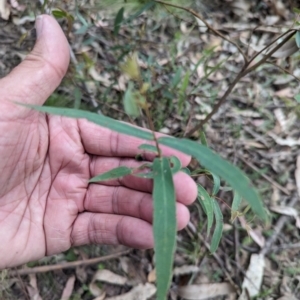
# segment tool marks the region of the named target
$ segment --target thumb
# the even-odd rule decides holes
[[[14,103],[16,102],[31,104],[42,105],[58,86],[66,73],[69,63],[69,44],[62,30],[59,25],[53,17],[46,15],[42,15],[37,18],[36,23],[37,40],[33,50],[20,65],[15,68],[9,75],[0,80],[0,109],[6,109],[8,114],[12,108],[15,113],[25,109]]]

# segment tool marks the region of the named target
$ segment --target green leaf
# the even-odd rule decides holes
[[[220,188],[220,177],[214,174],[215,173],[210,173],[213,178],[214,186],[213,184],[212,196],[214,196],[219,192]]]
[[[176,139],[167,137],[159,138],[159,143],[170,147],[178,150],[186,154],[188,154],[196,158],[205,168],[209,170],[216,175],[221,177],[231,185],[233,189],[237,191],[250,205],[255,214],[257,214],[262,220],[267,220],[266,212],[259,196],[257,192],[251,185],[250,181],[246,175],[240,170],[227,161],[222,158],[207,147],[196,142],[185,139]]]
[[[58,19],[68,17],[68,13],[67,12],[60,9],[55,9],[51,11],[53,12],[52,13],[54,17]]]
[[[125,21],[130,22],[138,17],[144,12],[148,10],[149,10],[154,7],[156,3],[154,2],[156,1],[152,1],[148,2],[143,6],[135,13],[129,17],[129,18]]]
[[[191,171],[186,167],[187,168],[183,168],[180,170],[190,176],[191,175]]]
[[[294,96],[295,100],[299,103],[300,103],[300,94],[298,94]]]
[[[130,125],[123,122],[120,122],[110,118],[103,115],[98,114],[80,110],[65,108],[60,108],[44,106],[30,105],[26,105],[19,103],[17,103],[23,106],[34,109],[34,110],[46,113],[58,115],[72,118],[81,119],[85,119],[96,124],[120,133],[128,135],[147,140],[153,140],[153,135],[152,133]]]
[[[235,191],[234,192],[234,196],[231,209],[232,209],[233,212],[239,211],[239,207],[240,207],[242,201],[242,197]]]
[[[208,147],[208,144],[205,133],[202,131],[201,130],[200,137],[201,144]]]
[[[214,253],[217,249],[219,245],[222,236],[223,230],[223,217],[222,212],[218,203],[215,199],[212,199],[214,206],[214,212],[216,223],[215,228],[212,239],[210,249],[211,253]]]
[[[171,170],[173,175],[180,171],[182,167],[181,162],[176,156],[173,156],[169,157],[169,158],[171,165]]]
[[[158,154],[158,151],[156,146],[145,144],[143,144],[139,146],[139,149],[142,150],[149,152],[154,152],[152,153]]]
[[[180,93],[185,93],[188,87],[190,78],[190,71],[187,71],[187,72],[184,77],[180,91],[182,92]]]
[[[300,14],[300,9],[296,8],[293,8],[293,12],[297,14]]]
[[[172,80],[171,83],[172,88],[174,88],[180,83],[182,71],[182,68],[178,68],[177,71]]]
[[[96,176],[89,180],[90,183],[104,181],[120,178],[125,176],[128,175],[132,174],[133,170],[129,168],[124,166],[122,166],[117,168],[116,168],[104,173],[100,175]]]
[[[115,19],[114,26],[114,35],[118,35],[119,31],[121,27],[121,25],[124,19],[124,7],[122,7],[118,12]]]
[[[199,184],[197,184],[198,190],[198,200],[202,207],[207,217],[207,235],[209,235],[209,233],[212,227],[214,218],[214,207],[213,201],[210,196],[204,188]]]
[[[139,117],[140,113],[138,105],[135,96],[134,98],[133,87],[133,83],[131,82],[130,81],[126,92],[124,96],[124,109],[127,114],[132,117]]]
[[[297,31],[296,34],[295,38],[296,40],[297,47],[300,48],[300,31]]]
[[[171,283],[174,257],[176,242],[176,201],[175,192],[171,169],[167,158],[156,158],[153,163],[154,179],[153,197],[154,205],[154,214],[153,225],[155,245],[155,256],[157,283],[157,300],[165,300]]]

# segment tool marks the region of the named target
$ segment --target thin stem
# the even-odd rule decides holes
[[[282,38],[292,30],[293,29],[289,29],[289,30],[285,32],[278,37],[273,41],[258,52],[249,60],[249,64],[250,64],[261,54],[265,51],[271,46],[276,43],[276,42]]]
[[[159,158],[162,157],[162,153],[160,148],[158,140],[155,134],[155,130],[154,125],[152,120],[150,111],[147,104],[147,100],[146,103],[146,104],[144,109],[146,114],[150,129],[151,129],[155,143],[158,153],[158,156]]]
[[[286,38],[275,47],[267,54],[263,57],[260,61],[249,68],[248,68],[243,72],[245,77],[246,74],[247,75],[254,70],[263,64],[277,51],[288,41],[289,41],[296,32],[296,30],[292,30],[286,37]]]

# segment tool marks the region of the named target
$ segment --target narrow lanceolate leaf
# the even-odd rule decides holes
[[[58,19],[63,18],[68,16],[68,13],[65,11],[61,9],[56,9],[52,10],[52,13],[54,17]]]
[[[214,196],[219,192],[220,188],[220,177],[216,175],[213,173],[211,173],[211,175],[213,178],[213,185],[212,196]]]
[[[142,150],[149,152],[154,152],[152,153],[158,154],[158,151],[156,146],[145,144],[143,144],[139,146],[139,149]]]
[[[214,213],[216,222],[214,231],[211,243],[211,245],[210,249],[211,253],[214,253],[217,249],[219,245],[222,236],[223,228],[223,216],[220,207],[218,203],[215,199],[212,199],[214,206]]]
[[[153,163],[154,181],[153,195],[154,207],[154,216],[153,225],[155,245],[155,258],[157,282],[157,300],[166,300],[171,281],[172,275],[174,255],[176,243],[176,203],[175,192],[171,170],[168,158],[156,158]]]
[[[148,10],[149,10],[154,7],[156,3],[154,2],[156,1],[146,1],[148,2],[139,9],[125,21],[130,22],[135,19],[139,17],[140,15]],[[140,1],[141,4],[145,2],[144,1]]]
[[[105,181],[109,180],[116,179],[132,174],[133,170],[127,167],[123,166],[116,168],[104,173],[92,178],[92,179],[89,180],[90,183],[95,182]]]
[[[122,23],[124,19],[124,7],[122,7],[118,12],[115,19],[114,28],[114,34],[116,35],[118,34]]]
[[[202,186],[198,184],[197,186],[198,188],[198,200],[202,207],[207,217],[207,235],[209,235],[211,229],[213,224],[214,216],[214,206],[213,201],[207,192]]]
[[[202,166],[209,170],[216,175],[221,177],[231,185],[233,189],[237,191],[250,205],[254,213],[264,220],[267,220],[267,217],[265,209],[257,192],[251,185],[250,181],[246,175],[240,170],[236,167],[222,158],[207,147],[196,142],[185,139],[177,139],[165,137],[159,139],[159,143],[170,147],[178,150],[182,152],[190,155],[196,158],[200,162]]]
[[[180,171],[182,167],[181,162],[177,157],[173,156],[172,155],[169,159],[171,164],[171,168],[172,174],[175,174]]]
[[[153,140],[153,133],[149,132],[122,122],[117,121],[106,116],[81,110],[72,109],[68,108],[61,108],[44,106],[30,105],[26,105],[19,103],[17,103],[23,106],[34,109],[34,110],[46,113],[68,117],[72,118],[81,119],[85,119],[96,124],[110,129],[117,132],[128,135],[143,139],[149,140]]]

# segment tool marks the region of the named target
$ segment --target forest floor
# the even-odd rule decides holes
[[[232,200],[232,194],[223,181],[218,196],[224,216],[224,232],[219,248],[214,255],[209,252],[210,237],[206,235],[206,218],[197,202],[190,207],[191,219],[189,226],[178,234],[174,274],[169,299],[274,299],[287,300],[300,299],[300,221],[299,217],[300,177],[300,81],[299,53],[286,54],[290,47],[286,47],[285,51],[277,51],[267,62],[239,81],[222,106],[203,127],[210,147],[244,171],[258,190],[270,214],[270,223],[266,225],[248,213],[231,222],[230,204]],[[135,52],[144,77],[152,84],[149,100],[155,129],[167,134],[182,137],[209,114],[243,68],[244,60],[234,43],[250,58],[290,29],[294,27],[299,17],[294,10],[298,1],[268,0],[257,0],[213,1],[205,8],[197,6],[204,20],[215,30],[225,36],[227,40],[206,27],[203,22],[186,13],[164,10],[153,13],[144,13],[130,22],[122,25],[119,32],[115,34],[114,19],[119,9],[112,5],[102,10],[93,0],[71,1],[49,1],[44,9],[58,8],[66,11],[76,19],[69,29],[66,17],[59,20],[65,31],[71,46],[71,62],[68,74],[59,88],[47,101],[48,105],[73,107],[100,112],[111,117],[145,127],[147,123],[143,117],[133,120],[124,113],[123,98],[128,85],[128,78],[122,74],[120,65],[129,54]],[[0,299],[86,299],[140,299],[155,299],[155,276],[152,250],[140,251],[124,247],[98,246],[93,245],[72,249],[62,254],[46,258],[19,268],[0,272]],[[5,13],[0,1],[0,78],[9,73],[31,50],[35,40],[34,19],[43,9],[39,1],[24,2],[10,1]],[[203,176],[196,179],[209,190],[213,187],[210,178]],[[197,131],[191,138],[198,140],[200,135]],[[250,296],[243,287],[248,282]],[[192,161],[191,169],[196,168]]]

